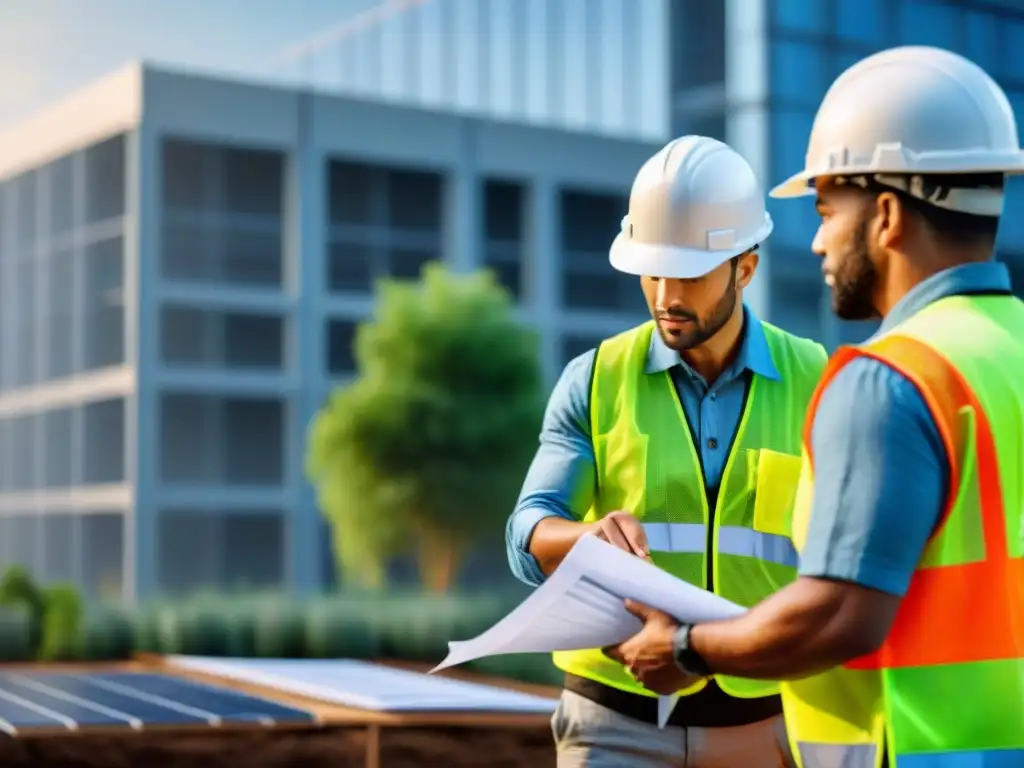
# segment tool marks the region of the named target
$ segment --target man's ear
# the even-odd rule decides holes
[[[756,272],[759,262],[759,256],[757,250],[751,250],[739,256],[736,268],[736,284],[738,288],[743,289],[749,284]]]
[[[900,197],[893,192],[886,191],[877,195],[875,202],[876,211],[875,232],[879,245],[884,248],[894,248],[905,237],[908,224],[909,212]]]

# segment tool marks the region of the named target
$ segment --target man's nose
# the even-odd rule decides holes
[[[820,224],[811,243],[811,249],[814,254],[824,257],[826,254],[824,244],[823,228]]]
[[[663,279],[658,282],[656,298],[656,303],[657,307],[663,310],[667,310],[678,307],[682,305],[682,281],[671,279]]]

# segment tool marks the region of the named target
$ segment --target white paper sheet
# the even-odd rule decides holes
[[[676,578],[651,563],[589,535],[580,539],[553,575],[512,612],[484,633],[470,640],[449,642],[449,655],[432,672],[483,657],[503,654],[599,648],[620,643],[639,631],[641,623],[624,608],[624,599],[632,599],[661,610],[686,623],[693,623],[732,618],[744,613],[745,609],[719,596]],[[676,703],[678,696],[664,696],[659,702],[659,725],[663,727]]]

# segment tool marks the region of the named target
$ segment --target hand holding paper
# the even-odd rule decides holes
[[[514,653],[588,649],[618,645],[640,631],[643,623],[625,609],[624,600],[631,599],[662,611],[682,622],[693,623],[732,618],[746,610],[727,600],[674,577],[651,563],[588,535],[580,539],[553,575],[514,610],[490,629],[470,640],[449,642],[449,655],[433,672],[486,656]],[[659,703],[659,720],[666,721],[677,697],[662,697],[672,701]]]

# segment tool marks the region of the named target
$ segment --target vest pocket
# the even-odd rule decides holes
[[[802,464],[801,457],[765,449],[757,450],[755,496],[753,518],[753,527],[758,532],[791,538],[792,532],[792,513]]]

